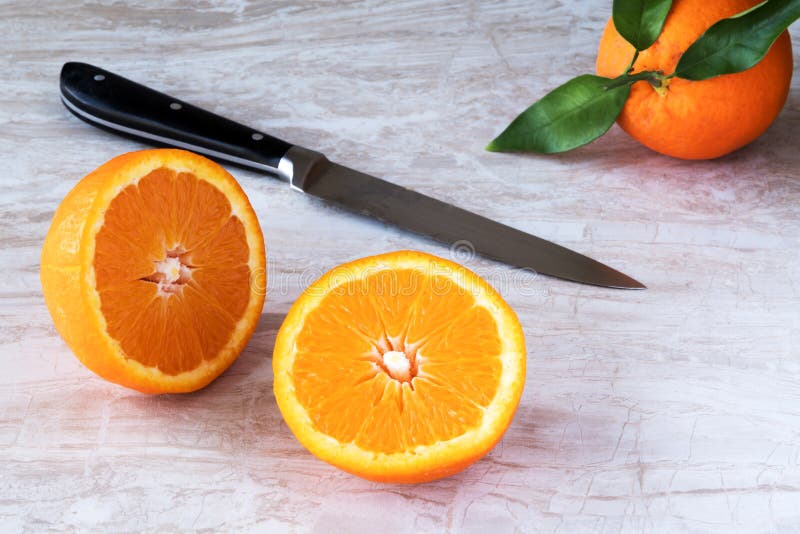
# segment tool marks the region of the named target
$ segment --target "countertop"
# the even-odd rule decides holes
[[[574,152],[550,157],[492,154],[482,149],[519,111],[571,76],[593,71],[595,51],[612,2],[505,1],[275,2],[3,2],[0,6],[3,90],[0,94],[0,317],[0,530],[391,532],[794,532],[800,529],[800,82],[797,66],[789,100],[775,124],[756,143],[716,161],[688,162],[666,158],[638,145],[616,126],[601,140]],[[298,443],[281,419],[272,391],[271,352],[277,330],[294,299],[310,281],[337,264],[366,255],[410,247],[449,258],[448,247],[351,215],[293,191],[276,179],[231,167],[258,212],[268,248],[270,288],[257,332],[236,363],[208,388],[190,395],[146,396],[103,381],[82,366],[57,335],[43,301],[38,274],[40,249],[56,206],[80,177],[115,155],[144,146],[89,127],[69,114],[58,100],[58,73],[65,60],[93,63],[288,140],[322,151],[332,159],[464,207],[592,256],[646,283],[645,292],[590,287],[528,274],[481,258],[458,258],[496,286],[522,319],[528,347],[528,378],[516,418],[498,446],[484,459],[455,477],[412,487],[365,482],[317,460]]]

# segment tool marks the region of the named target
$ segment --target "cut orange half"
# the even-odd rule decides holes
[[[233,177],[218,164],[188,151],[162,149],[128,153],[112,159],[82,179],[63,200],[55,214],[42,251],[41,275],[44,297],[57,329],[80,360],[91,370],[110,381],[147,393],[186,392],[202,388],[224,371],[237,357],[253,332],[260,315],[265,295],[265,251],[262,233],[250,202]]]
[[[273,359],[275,397],[285,420],[299,441],[317,457],[355,475],[377,481],[403,483],[423,482],[455,474],[482,457],[498,442],[512,420],[524,386],[526,354],[522,329],[514,312],[487,282],[458,264],[420,252],[402,251],[365,258],[337,267],[312,284],[293,305],[278,334]]]

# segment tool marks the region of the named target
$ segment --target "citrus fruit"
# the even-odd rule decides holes
[[[660,153],[683,159],[707,159],[719,157],[748,144],[764,132],[777,116],[787,98],[793,66],[790,36],[785,31],[775,42],[763,60],[746,71],[699,81],[671,78],[658,90],[645,80],[634,83],[629,97],[618,119],[619,125],[639,142]],[[658,71],[666,75],[672,74],[681,55],[702,33],[719,20],[732,16],[756,5],[759,0],[675,0],[667,17],[662,33],[652,46],[640,54],[633,67],[633,72]],[[600,41],[596,66],[599,76],[614,77],[623,74],[634,53],[634,48],[616,31],[613,21],[609,20]]]
[[[360,259],[333,269],[308,287],[291,308],[277,336],[273,359],[275,397],[285,420],[299,441],[317,457],[353,474],[375,481],[402,483],[424,482],[454,474],[484,456],[499,440],[513,418],[524,384],[526,354],[522,330],[514,312],[487,282],[458,264],[420,252],[401,251]]]
[[[147,393],[188,392],[207,385],[234,361],[253,332],[261,312],[265,291],[265,253],[262,232],[248,199],[233,177],[216,163],[187,151],[162,149],[128,153],[112,159],[79,181],[58,207],[44,243],[41,260],[41,279],[44,296],[56,328],[79,359],[90,369],[107,380]]]

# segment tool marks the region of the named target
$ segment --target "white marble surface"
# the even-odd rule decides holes
[[[800,78],[796,76],[788,102],[777,122],[756,144],[718,161],[693,163],[669,159],[642,149],[615,127],[604,139],[571,154],[551,157],[488,154],[481,149],[519,110],[573,74],[592,70],[597,42],[612,2],[507,1],[279,2],[220,1],[32,2],[0,1],[0,152],[0,482],[0,531],[93,530],[103,531],[488,532],[797,532],[800,528]],[[332,157],[592,255],[648,284],[646,292],[626,292],[587,287],[546,278],[529,280],[512,269],[483,260],[466,262],[494,282],[519,314],[527,335],[529,375],[519,411],[504,439],[486,459],[453,478],[414,487],[377,485],[352,477],[316,460],[298,444],[282,421],[272,394],[271,349],[277,329],[294,298],[316,274],[357,256],[411,247],[447,256],[449,249],[333,209],[252,172],[232,169],[253,202],[266,233],[271,285],[259,329],[237,363],[207,389],[192,395],[149,397],[106,383],[82,367],[58,337],[44,306],[37,274],[40,248],[56,205],[79,178],[106,159],[141,146],[94,129],[69,116],[58,100],[57,73],[67,59],[95,63],[299,143],[322,150]]]

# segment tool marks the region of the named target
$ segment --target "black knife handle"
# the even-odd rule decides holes
[[[68,62],[61,68],[60,83],[62,100],[68,109],[79,118],[101,128],[151,144],[182,148],[236,164],[276,173],[280,160],[293,145],[267,134],[217,115],[92,65],[76,62]]]

